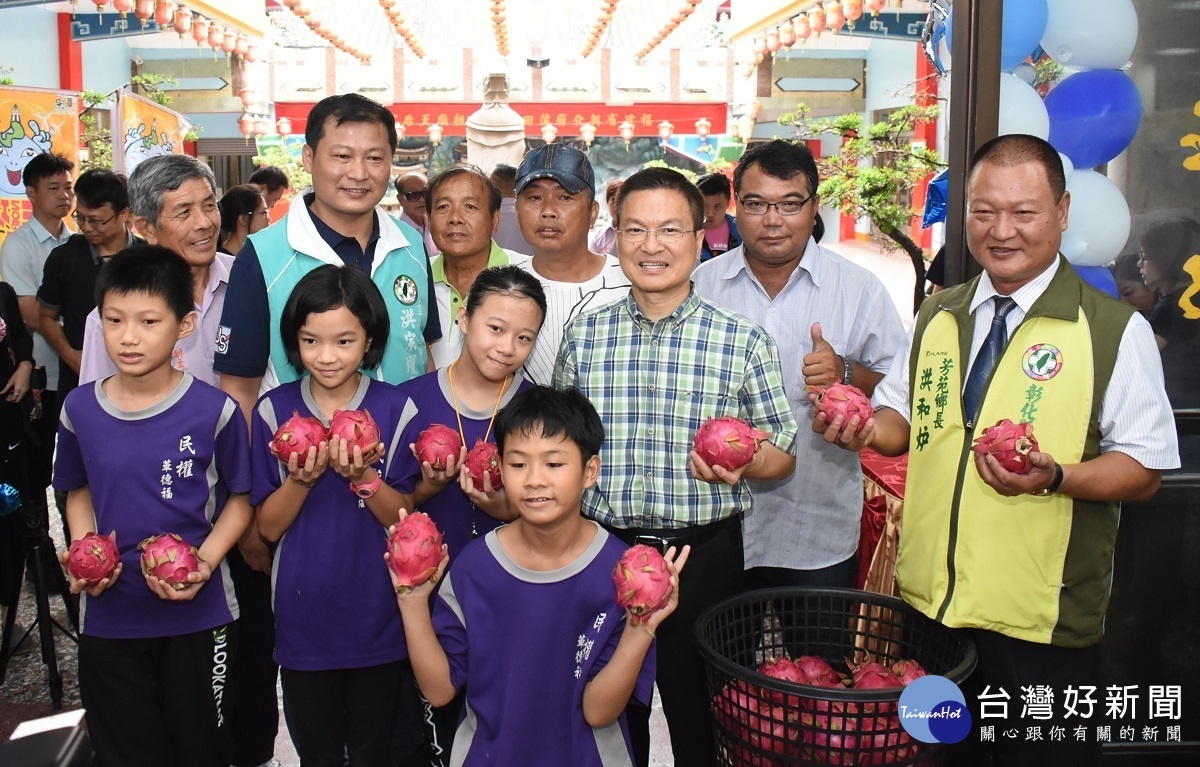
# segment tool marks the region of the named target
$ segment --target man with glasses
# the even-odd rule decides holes
[[[410,226],[421,235],[427,256],[431,260],[439,252],[432,236],[426,213],[426,192],[428,185],[428,179],[423,173],[411,172],[397,177],[394,184],[402,212],[398,220]]]
[[[600,455],[604,471],[581,500],[585,515],[601,523],[627,544],[647,544],[659,549],[691,547],[689,566],[681,573],[679,607],[657,630],[657,680],[670,730],[676,764],[703,767],[717,764],[704,664],[692,641],[695,621],[704,609],[739,590],[743,567],[740,517],[752,507],[748,481],[781,480],[793,471],[797,425],[784,388],[776,347],[769,335],[743,317],[702,299],[693,289],[690,275],[698,262],[703,239],[703,199],[699,190],[680,173],[667,168],[648,168],[626,179],[617,196],[615,209],[619,264],[632,285],[624,299],[579,316],[566,328],[553,381],[557,388],[576,386],[596,405],[607,434]],[[735,416],[770,434],[748,465],[733,471],[706,464],[692,448],[694,435],[708,417]],[[634,709],[628,712],[632,736],[644,722]]]
[[[887,291],[875,275],[817,244],[813,232],[819,205],[817,166],[806,146],[777,140],[748,149],[735,169],[736,223],[744,244],[699,266],[693,276],[698,294],[746,317],[765,329],[778,344],[789,402],[797,421],[806,422],[812,417],[806,386],[827,386],[839,381],[858,387],[870,395],[904,342],[903,328]],[[807,430],[797,439],[797,470],[784,481],[750,484],[755,497],[754,509],[742,519],[748,587],[854,587],[858,569],[856,556],[862,509],[862,476],[859,457],[830,445],[819,435]]]
[[[75,183],[76,209],[72,216],[80,232],[50,252],[44,267],[42,282],[37,294],[40,311],[39,331],[59,356],[58,394],[61,399],[78,384],[87,316],[96,306],[94,291],[96,278],[102,265],[120,250],[145,242],[130,231],[127,187],[124,178],[108,170],[94,169],[81,174]]]

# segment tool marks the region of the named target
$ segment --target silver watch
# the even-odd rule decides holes
[[[843,369],[843,376],[841,382],[842,384],[847,385],[851,384],[853,373],[851,361],[847,357],[842,357]]]

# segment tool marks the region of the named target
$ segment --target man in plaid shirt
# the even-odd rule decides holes
[[[768,334],[748,320],[698,297],[689,278],[703,247],[703,198],[693,184],[674,170],[650,167],[627,178],[617,198],[618,258],[632,288],[626,299],[579,316],[567,327],[554,374],[556,387],[577,386],[594,403],[606,427],[600,480],[583,497],[583,510],[629,544],[644,543],[659,548],[692,546],[690,565],[681,577],[679,609],[658,629],[658,682],[670,728],[676,764],[708,766],[717,764],[703,663],[691,639],[696,618],[706,607],[739,591],[744,567],[740,515],[751,507],[751,495],[744,480],[779,480],[793,471],[797,426],[785,394],[777,349]],[[734,472],[705,464],[691,447],[695,433],[707,417],[736,416],[771,435],[748,465]],[[645,725],[636,711],[630,711],[631,731]]]

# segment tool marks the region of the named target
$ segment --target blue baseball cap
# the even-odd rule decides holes
[[[595,190],[593,170],[586,154],[578,150],[560,143],[553,143],[538,147],[527,153],[518,168],[514,190],[519,195],[525,186],[537,179],[550,178],[556,181],[571,194],[577,194],[586,188],[594,195]]]

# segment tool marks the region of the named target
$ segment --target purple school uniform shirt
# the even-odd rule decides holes
[[[96,598],[81,593],[81,631],[90,636],[112,639],[147,638],[182,635],[223,625],[238,617],[238,608],[227,565],[224,561],[191,601],[173,602],[160,599],[148,587],[140,571],[139,543],[151,536],[172,531],[199,548],[209,535],[230,494],[250,492],[249,452],[245,422],[235,401],[223,392],[185,373],[173,391],[156,405],[139,411],[122,411],[103,393],[102,380],[73,389],[64,402],[59,428],[53,487],[64,492],[87,486],[91,494],[98,531],[105,535],[114,529],[124,571],[115,584]]]
[[[495,531],[465,547],[439,588],[432,619],[439,641],[448,655],[452,684],[467,693],[463,716],[455,735],[451,764],[468,766],[529,765],[569,765],[576,767],[632,765],[632,753],[624,714],[609,727],[592,728],[583,715],[583,689],[610,661],[625,625],[624,611],[617,604],[611,572],[627,547],[596,524],[596,537],[576,561],[555,571],[537,572],[521,568],[504,550]],[[649,704],[656,665],[652,644],[640,671],[632,696]]]
[[[415,443],[420,433],[431,425],[439,423],[457,431],[458,425],[446,370],[443,368],[400,384],[397,388],[405,400],[400,418],[400,434],[397,447],[396,468],[398,480],[397,489],[404,493],[412,493],[421,478],[421,467],[408,446]],[[439,493],[422,504],[419,510],[428,514],[442,532],[451,557],[455,558],[468,542],[495,529],[501,522],[473,505],[456,481],[452,481]],[[491,407],[485,411],[472,410],[460,401],[459,410],[468,450],[487,434],[493,415]],[[518,371],[500,399],[499,406],[503,407],[521,390],[533,387]],[[485,441],[496,442],[493,432]]]
[[[400,614],[383,556],[387,549],[387,530],[348,486],[350,481],[328,467],[309,492],[298,516],[279,541],[272,570],[273,605],[276,627],[275,661],[288,669],[307,671],[369,667],[403,659],[408,655]],[[279,427],[297,411],[303,416],[313,416],[328,425],[310,391],[310,376],[272,389],[259,400],[253,413],[251,503],[259,505],[287,480],[287,467],[269,453],[268,444]],[[379,425],[387,453],[377,469],[389,485],[396,486],[390,470],[400,443],[395,439],[399,399],[394,388],[364,375],[347,410],[367,409]]]

